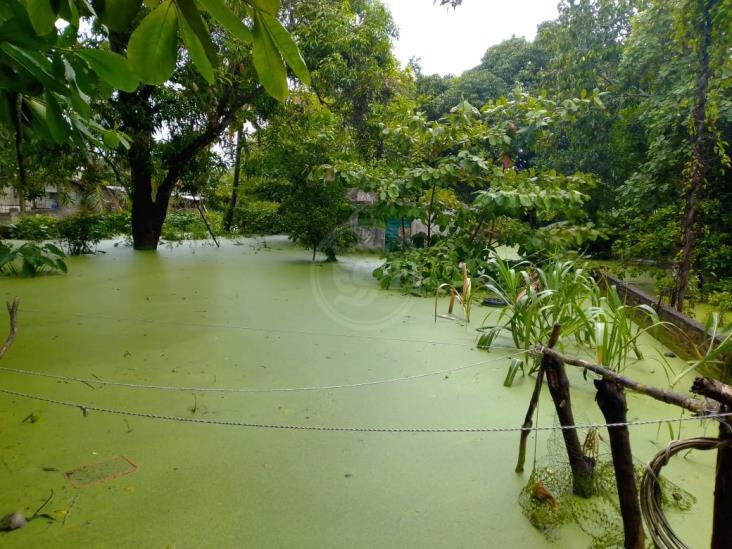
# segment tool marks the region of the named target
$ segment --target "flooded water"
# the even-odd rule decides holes
[[[21,530],[0,534],[2,547],[357,547],[541,547],[553,545],[524,518],[516,500],[528,476],[514,473],[519,433],[390,433],[306,431],[214,424],[228,421],[272,425],[389,428],[517,427],[521,425],[534,380],[526,377],[511,388],[502,387],[511,350],[488,353],[474,349],[474,331],[450,321],[433,322],[433,301],[381,291],[369,274],[379,259],[347,257],[337,264],[310,264],[309,253],[275,238],[225,243],[223,248],[187,244],[150,253],[105,244],[105,254],[69,259],[69,275],[0,280],[0,297],[21,296],[20,335],[0,366],[85,379],[87,383],[0,371],[0,388],[83,406],[202,420],[198,423],[117,414],[0,394],[0,515],[18,511],[30,516],[53,491],[51,502],[42,510],[57,520],[38,518]],[[695,452],[669,466],[670,477],[700,500],[689,513],[671,515],[674,527],[691,546],[707,545],[711,521],[714,456]],[[591,383],[571,370],[576,421],[601,422]],[[632,427],[633,450],[639,459],[647,460],[670,439],[666,426]],[[678,417],[677,409],[630,394],[629,419]],[[655,384],[666,383],[662,367],[651,359],[628,366],[627,375]],[[222,393],[101,385],[97,379],[136,385],[237,389]],[[561,533],[561,547],[586,547],[589,539],[570,525]],[[540,407],[540,426],[555,421],[547,393]],[[541,433],[536,445],[540,459],[550,435]],[[684,436],[702,432],[695,423],[684,423]],[[472,313],[477,320],[494,310],[479,308]],[[530,469],[535,441],[531,436],[528,463]]]

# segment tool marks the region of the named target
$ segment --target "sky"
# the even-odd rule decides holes
[[[478,65],[486,49],[514,35],[533,39],[538,23],[557,18],[557,0],[463,0],[462,5],[455,9],[434,5],[433,0],[381,0],[389,8],[399,29],[400,37],[396,45],[396,55],[404,66],[412,56],[419,57],[424,73],[457,74]]]

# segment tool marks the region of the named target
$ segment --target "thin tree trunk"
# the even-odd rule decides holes
[[[17,191],[19,202],[20,212],[24,214],[26,210],[25,203],[25,191],[27,188],[27,179],[23,154],[22,151],[22,142],[23,138],[22,133],[22,94],[16,94],[15,113],[15,148],[18,172],[19,185]]]
[[[240,179],[240,170],[242,145],[243,131],[243,126],[240,126],[236,135],[235,156],[233,180],[232,185],[232,191],[229,204],[224,221],[224,229],[226,232],[230,232],[233,221],[234,212],[237,204]]]
[[[220,244],[215,235],[206,217],[203,209],[199,200],[196,203],[197,208],[209,234],[218,248]]]
[[[11,303],[9,300],[6,304],[9,316],[10,329],[5,341],[1,347],[0,345],[0,358],[2,358],[8,351],[17,336],[18,330],[17,318],[20,300],[20,297],[15,297]]]
[[[645,536],[642,521],[628,428],[627,426],[608,427],[610,442],[621,514],[623,520],[625,545],[625,549],[643,549]],[[625,395],[622,387],[609,380],[594,380],[597,391],[596,400],[607,423],[625,423],[627,419],[627,408]]]
[[[691,269],[691,258],[694,247],[694,228],[698,205],[702,193],[705,176],[705,164],[703,156],[706,133],[706,107],[709,82],[712,77],[709,56],[709,51],[712,45],[712,12],[715,6],[721,0],[697,0],[699,21],[696,26],[695,38],[699,39],[698,50],[699,71],[697,75],[693,119],[693,130],[690,136],[692,143],[691,175],[689,187],[685,195],[685,209],[683,219],[682,242],[681,256],[677,266],[677,286],[670,303],[680,312],[683,310]]]
[[[729,549],[732,545],[732,446],[722,446],[717,451],[716,476],[714,496],[714,508],[711,549]],[[719,430],[719,441],[732,441],[732,425],[725,421],[720,421]],[[726,412],[731,408],[724,408]]]
[[[431,195],[428,209],[427,224],[427,247],[431,247],[432,235],[432,213],[434,205],[435,194],[436,188],[436,183],[434,183],[431,190]]]
[[[732,546],[732,446],[727,445],[718,447],[717,454],[714,500],[714,506],[711,549],[727,549]],[[724,413],[732,411],[732,387],[710,378],[696,378],[692,384],[691,392],[716,400],[722,404],[720,412]],[[720,420],[719,425],[719,441],[730,443],[732,439],[732,425],[726,420]]]

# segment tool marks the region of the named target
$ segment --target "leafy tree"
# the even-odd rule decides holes
[[[411,82],[401,70],[392,50],[392,42],[397,36],[396,26],[389,12],[379,0],[298,0],[288,2],[290,26],[312,75],[312,88],[321,102],[342,117],[343,121],[354,130],[355,142],[359,152],[365,157],[379,155],[381,151],[381,117],[384,107],[401,94],[411,94]]]
[[[729,140],[732,135],[732,96],[729,85],[730,65],[729,55],[730,37],[724,30],[730,27],[730,10],[719,4],[704,5],[681,1],[671,4],[655,2],[635,20],[633,31],[625,49],[620,71],[621,80],[633,83],[639,91],[637,106],[628,114],[635,116],[644,137],[640,144],[639,165],[621,188],[619,195],[619,223],[629,227],[615,246],[617,251],[627,257],[650,257],[669,264],[678,252],[676,288],[670,298],[679,309],[685,305],[681,288],[696,272],[699,282],[712,288],[719,281],[728,277],[732,248],[731,219],[732,197],[729,188]],[[668,63],[668,44],[674,45],[678,62]],[[706,8],[716,10],[709,26],[703,13]],[[702,105],[707,114],[700,115]]]
[[[336,261],[336,254],[351,243],[353,236],[347,223],[354,207],[345,199],[345,190],[340,183],[328,176],[328,170],[319,170],[313,173],[304,182],[294,186],[282,205],[284,224],[291,239],[312,250],[312,260],[315,261],[318,249],[325,254],[327,261]]]
[[[538,91],[538,77],[547,63],[547,52],[537,45],[521,37],[514,36],[496,45],[489,47],[482,58],[479,67],[502,79],[506,88],[511,89],[518,83],[522,84],[525,88],[531,91]]]
[[[287,66],[306,84],[310,76],[294,42],[277,18],[280,0],[252,0],[238,4],[238,14],[220,0],[166,0],[143,3],[139,0],[110,0],[89,5],[85,0],[64,0],[52,4],[44,0],[8,0],[0,11],[0,124],[14,131],[20,181],[25,177],[22,143],[28,128],[35,135],[59,144],[70,142],[84,150],[87,139],[99,147],[129,146],[128,159],[132,178],[133,218],[133,240],[137,249],[156,248],[172,187],[192,156],[213,142],[223,132],[237,110],[253,98],[252,90],[236,93],[242,59],[222,58],[226,34],[210,32],[209,23],[235,37],[251,63],[248,79],[259,83],[272,96],[283,101],[288,95]],[[151,144],[155,127],[153,93],[176,71],[181,51],[206,85],[214,85],[217,76],[230,78],[225,84],[218,83],[221,94],[206,124],[177,151],[166,159],[166,173],[153,189]],[[113,90],[121,91],[115,100],[122,108],[120,125],[131,136],[104,127],[93,114],[93,100],[108,97]],[[93,31],[90,40],[85,40],[78,27],[82,16],[90,19]],[[70,23],[63,29],[55,26],[59,17]]]

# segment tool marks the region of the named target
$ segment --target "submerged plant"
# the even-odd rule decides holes
[[[635,306],[628,305],[621,299],[615,286],[609,286],[602,294],[598,287],[593,294],[593,304],[590,310],[593,326],[592,341],[595,351],[595,359],[597,363],[616,371],[623,371],[631,350],[637,359],[642,359],[643,355],[638,346],[638,341],[641,335],[655,329],[663,324],[660,320],[656,311],[650,306],[643,304]],[[638,323],[640,319],[645,327]]]
[[[435,323],[438,317],[454,320],[453,311],[456,300],[463,309],[465,320],[469,324],[473,297],[471,278],[468,275],[467,266],[465,262],[459,262],[459,268],[461,269],[463,282],[461,291],[453,285],[449,283],[440,284],[437,288],[435,295]],[[450,294],[450,300],[447,315],[438,315],[437,310],[439,295],[444,290]]]
[[[54,271],[67,272],[67,267],[64,259],[65,255],[58,247],[50,243],[39,245],[31,242],[25,243],[17,247],[0,242],[0,273],[29,278],[34,277],[46,271]]]
[[[561,324],[564,338],[573,335],[580,342],[589,340],[589,317],[584,307],[592,291],[594,282],[584,269],[578,267],[574,262],[554,261],[543,269],[524,262],[512,266],[506,261],[497,257],[490,261],[494,273],[487,276],[487,289],[507,303],[501,312],[495,325],[482,327],[478,343],[479,348],[490,349],[501,332],[509,330],[515,347],[524,351],[522,359],[513,359],[504,384],[510,386],[519,370],[523,371],[531,359],[530,352],[533,346],[547,340],[555,324]],[[534,360],[531,371],[537,366]]]

